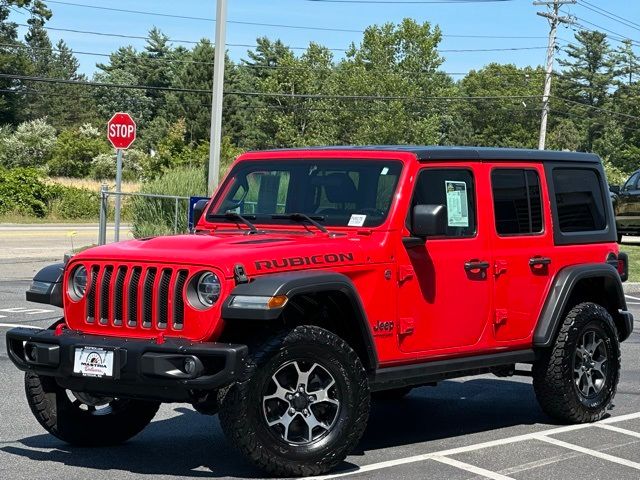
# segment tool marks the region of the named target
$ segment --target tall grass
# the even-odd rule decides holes
[[[47,183],[60,185],[68,187],[80,188],[90,190],[96,192],[100,192],[101,186],[104,182],[87,178],[52,177],[47,179]],[[140,190],[140,182],[130,182],[122,181],[122,191],[126,193],[134,193]],[[111,191],[115,190],[115,182],[107,183]]]
[[[130,209],[133,226],[133,233],[136,238],[140,238],[163,235],[169,235],[174,233],[175,212],[175,201],[168,199],[133,197],[131,201]],[[141,192],[148,193],[189,197],[190,196],[206,196],[206,180],[204,170],[197,168],[184,168],[169,171],[159,178],[145,183],[141,186]],[[178,233],[185,233],[188,229],[188,201],[180,200],[178,206]]]

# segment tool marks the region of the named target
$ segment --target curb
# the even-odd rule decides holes
[[[640,282],[626,282],[624,283],[623,284],[623,290],[625,294],[630,295],[640,295]]]

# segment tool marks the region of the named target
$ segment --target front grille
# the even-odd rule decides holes
[[[139,266],[128,267],[123,265],[91,265],[90,270],[90,283],[87,294],[86,307],[86,322],[91,324],[121,326],[146,329],[169,330],[182,330],[184,326],[184,309],[183,292],[188,274],[188,270],[151,266],[147,267]]]

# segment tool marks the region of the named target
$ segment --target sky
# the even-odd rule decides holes
[[[534,6],[532,0],[517,0],[490,3],[438,4],[383,3],[339,3],[302,0],[228,0],[228,20],[314,27],[326,27],[361,31],[369,25],[400,21],[406,17],[439,25],[444,35],[440,48],[445,59],[443,70],[450,72],[464,72],[480,68],[490,62],[513,63],[519,66],[544,64],[549,26],[547,20],[535,14],[545,8]],[[196,41],[202,38],[214,39],[215,25],[213,21],[174,18],[98,10],[48,1],[53,16],[46,26],[56,28],[82,30],[138,36],[144,36],[155,25],[172,39]],[[345,49],[353,42],[359,43],[362,34],[355,32],[341,32],[248,25],[229,23],[227,29],[227,44],[254,44],[256,37],[263,36],[280,40],[293,47],[304,47],[314,41],[331,48]],[[640,42],[640,0],[578,0],[579,4],[564,6],[564,10],[577,16],[584,25],[594,28],[589,22]],[[215,19],[216,0],[206,0],[65,0],[70,3]],[[62,37],[74,51],[109,53],[121,46],[132,45],[140,49],[145,46],[142,40],[49,30],[53,43]],[[82,72],[90,75],[96,70],[95,63],[106,60],[100,57],[78,54]],[[229,55],[236,61],[246,57],[247,47],[228,46]],[[447,50],[486,49],[502,49],[525,46],[531,50],[503,51],[445,52]],[[627,24],[590,10],[590,4],[627,19]],[[573,29],[561,27],[558,34],[562,45],[574,35]],[[482,35],[532,38],[464,38],[459,35]],[[19,23],[26,23],[25,15],[14,14],[12,18]],[[337,60],[344,52],[334,51]]]

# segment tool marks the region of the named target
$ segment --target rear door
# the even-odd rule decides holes
[[[490,166],[490,177],[493,211],[491,243],[494,258],[493,273],[495,287],[493,329],[495,339],[499,342],[510,342],[527,339],[531,335],[555,269],[553,262],[553,236],[549,215],[544,206],[549,205],[543,165],[534,163],[529,164],[517,163],[511,164],[500,163]]]

